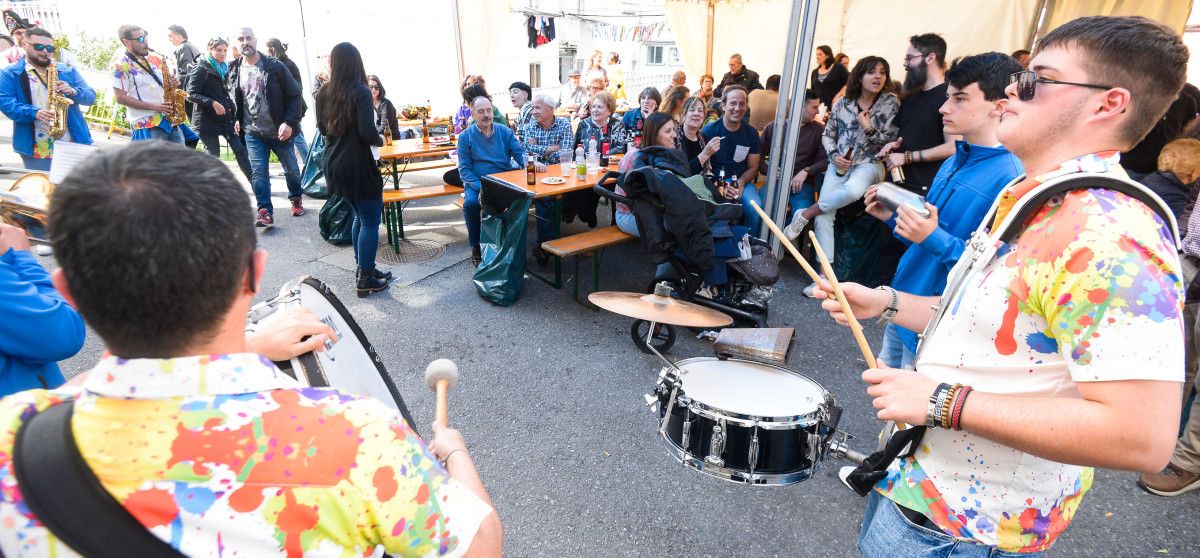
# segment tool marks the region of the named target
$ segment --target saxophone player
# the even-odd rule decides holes
[[[70,64],[53,61],[55,48],[50,33],[43,29],[35,27],[27,30],[24,45],[25,57],[0,71],[0,111],[14,122],[13,148],[22,158],[26,169],[49,171],[55,142],[59,140],[91,145],[92,139],[80,106],[94,104],[96,93],[83,79],[80,73]],[[54,102],[55,97],[71,102]]]
[[[165,88],[178,88],[178,81],[168,72],[163,72],[166,63],[149,49],[147,32],[139,26],[128,24],[120,27],[117,34],[126,51],[117,55],[110,66],[114,78],[113,87],[115,101],[127,108],[127,117],[131,126],[132,141],[160,139],[182,144],[184,139],[181,122],[172,123],[170,116],[174,111],[174,106],[164,97]]]

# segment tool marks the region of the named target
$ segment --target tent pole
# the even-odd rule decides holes
[[[299,13],[301,26],[302,40],[301,44],[303,56],[304,74],[307,78],[309,87],[311,87],[314,74],[311,71],[311,60],[308,42],[306,22],[303,5],[303,0],[298,0]],[[304,90],[300,92],[304,95]]]
[[[452,11],[452,20],[455,38],[455,47],[457,63],[457,83],[461,83],[465,77],[465,69],[463,55],[462,36],[459,6],[458,0],[451,0],[450,4]]]
[[[712,76],[712,68],[714,41],[715,5],[717,0],[707,0],[707,24],[706,47],[705,73]]]
[[[803,112],[807,102],[805,98],[806,84],[810,69],[810,53],[813,48],[819,0],[793,0],[792,14],[788,37],[788,45],[781,82],[781,91],[788,91],[787,96],[781,93],[777,105],[768,169],[768,175],[763,194],[764,208],[777,223],[783,223],[787,215],[787,197],[783,192],[790,192],[790,183],[795,165],[795,154]],[[778,252],[780,245],[778,238],[771,238],[772,248]],[[766,231],[754,231],[764,235]]]
[[[1046,23],[1049,14],[1053,9],[1053,0],[1039,0],[1034,19],[1031,23],[1024,49],[1032,50],[1035,43],[1040,37],[1043,27]]]

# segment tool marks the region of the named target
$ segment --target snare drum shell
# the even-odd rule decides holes
[[[791,429],[778,429],[772,430],[736,425],[727,421],[725,427],[725,446],[720,455],[726,468],[749,473],[751,459],[749,449],[756,430],[758,439],[758,448],[753,469],[755,473],[776,474],[787,474],[808,471],[810,477],[815,464],[809,459],[810,451],[808,435],[817,433],[817,420],[808,426],[797,425]],[[664,434],[668,441],[687,456],[702,461],[710,454],[713,429],[719,421],[692,412],[677,404]],[[687,446],[683,447],[683,425],[690,422]]]

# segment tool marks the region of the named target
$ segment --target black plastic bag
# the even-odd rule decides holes
[[[528,211],[532,201],[532,194],[504,182],[485,177],[482,183],[481,199],[482,215],[480,238],[482,261],[476,270],[473,279],[479,296],[499,306],[510,306],[518,300],[523,287],[526,252]]]
[[[319,224],[321,236],[327,241],[335,245],[351,245],[351,228],[354,221],[354,217],[350,201],[341,196],[335,195],[329,195],[327,200],[319,212]]]

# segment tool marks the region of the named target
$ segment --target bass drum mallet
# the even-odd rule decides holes
[[[425,372],[425,378],[427,386],[436,393],[435,414],[435,422],[444,427],[448,425],[448,417],[447,402],[449,389],[455,386],[458,380],[459,374],[457,365],[449,359],[436,359],[428,365]]]

